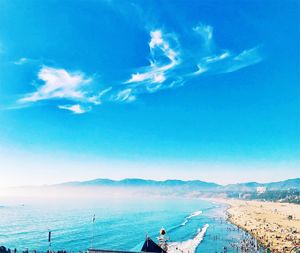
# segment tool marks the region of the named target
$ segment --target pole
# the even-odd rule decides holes
[[[49,253],[51,252],[51,232],[49,229],[48,234],[48,241],[49,245],[48,250]]]
[[[95,220],[95,214],[93,215],[92,224],[92,233],[91,248],[93,249],[94,235]]]

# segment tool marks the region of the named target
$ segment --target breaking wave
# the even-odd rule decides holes
[[[185,220],[181,225],[182,226],[186,225],[191,218],[198,216],[202,214],[202,211],[198,211],[194,212],[188,216],[187,216]]]
[[[180,224],[175,226],[168,229],[168,232],[170,232],[181,227],[186,225],[189,221],[192,218],[198,216],[202,214],[202,211],[197,211],[190,214],[190,215],[186,217],[184,221]]]
[[[202,241],[209,226],[207,223],[206,225],[204,225],[202,229],[199,229],[197,235],[192,239],[187,240],[182,242],[174,242],[169,244],[168,249],[168,253],[181,253],[185,252],[194,253],[201,242]]]
[[[202,240],[207,228],[208,228],[209,225],[207,224],[200,230],[199,228],[197,235],[192,239],[182,242],[174,242],[169,244],[173,250],[173,251],[169,251],[168,249],[168,253],[173,253],[177,252],[180,253],[187,252],[192,253],[195,251],[190,251],[186,250],[180,251],[181,250],[174,251],[177,248],[175,247],[179,248],[179,245],[183,245],[186,247],[189,243],[191,248],[195,246],[195,250]],[[181,227],[186,225],[192,218],[201,215],[203,212],[200,210],[192,213],[188,216],[185,218],[184,222],[180,224],[170,228],[166,231],[170,232]],[[130,250],[134,251],[138,251],[142,248],[143,242],[140,243]],[[197,243],[196,247],[195,244],[195,243]],[[178,246],[178,247],[176,246],[177,244]]]

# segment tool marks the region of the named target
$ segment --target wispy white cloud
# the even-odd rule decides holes
[[[150,33],[151,39],[149,43],[150,48],[152,49],[156,47],[157,46],[163,46],[165,43],[162,37],[162,33],[161,30],[154,30],[156,31],[151,31]]]
[[[82,114],[91,110],[91,108],[89,107],[85,107],[85,109],[82,105],[78,104],[73,104],[75,105],[59,105],[58,108],[61,109],[68,110],[74,113],[75,114]]]
[[[227,49],[221,49],[217,47],[213,37],[213,26],[202,24],[201,23],[191,29],[195,32],[189,36],[200,36],[202,43],[200,42],[198,49],[191,50],[190,48],[181,47],[178,41],[178,37],[174,34],[163,33],[163,30],[155,30],[150,32],[150,40],[149,44],[150,52],[150,63],[148,67],[142,67],[141,70],[131,75],[131,78],[125,82],[131,89],[131,93],[136,95],[140,93],[152,93],[162,89],[172,88],[181,86],[193,77],[205,74],[216,74],[233,72],[257,63],[263,60],[258,47],[246,50],[238,54]]]
[[[131,88],[125,88],[124,90],[120,90],[117,94],[114,95],[110,98],[114,101],[121,102],[131,102],[135,100],[136,100],[136,96],[133,93],[133,89]]]
[[[97,94],[92,93],[88,91],[88,87],[93,81],[93,77],[88,77],[83,73],[79,71],[71,72],[61,68],[55,68],[46,66],[42,66],[42,67],[38,73],[38,79],[40,83],[35,85],[36,89],[35,91],[24,95],[23,97],[18,100],[18,103],[22,105],[29,105],[40,101],[51,100],[66,101],[75,103],[77,104],[58,105],[57,108],[62,109],[68,110],[76,114],[81,114],[91,110],[91,106],[89,104],[97,105],[101,103],[101,96],[109,90],[107,88]],[[26,58],[22,58],[15,64],[22,64],[26,62]]]
[[[150,61],[148,67],[143,67],[141,72],[139,72],[132,74],[130,79],[125,82],[125,84],[137,84],[141,87],[137,88],[140,90],[143,88],[149,91],[153,90],[153,86],[160,87],[162,86],[156,84],[161,84],[168,79],[168,72],[169,72],[180,63],[178,47],[177,43],[177,39],[174,35],[168,34],[163,34],[162,30],[155,30],[150,32],[150,40],[149,44],[150,54]],[[172,40],[175,45],[176,49],[172,48],[170,44]]]
[[[23,57],[14,62],[15,65],[21,65],[25,64],[30,60],[27,58]]]
[[[200,24],[192,28],[193,31],[199,35],[200,35],[203,41],[203,45],[208,51],[214,45],[213,40],[213,28],[212,26],[200,23]]]
[[[38,73],[38,80],[39,84],[34,92],[26,94],[18,101],[20,105],[24,105],[32,104],[39,101],[52,100],[59,100],[58,108],[71,111],[75,114],[81,114],[90,111],[93,107],[107,102],[114,103],[126,103],[135,101],[141,93],[153,93],[163,89],[168,89],[182,86],[188,82],[191,78],[202,75],[210,75],[233,72],[255,64],[263,60],[260,51],[260,47],[256,47],[244,50],[240,53],[233,52],[232,50],[218,48],[213,37],[213,27],[208,25],[200,24],[193,28],[188,36],[192,36],[201,39],[198,48],[192,49],[187,45],[178,43],[180,37],[173,33],[167,33],[160,29],[150,31],[149,46],[149,65],[141,67],[134,72],[130,74],[130,78],[125,81],[112,80],[110,86],[104,86],[102,91],[96,91],[91,84],[95,82],[94,78],[85,74],[81,71],[71,72],[65,69],[43,66]],[[22,58],[14,63],[20,65],[27,62],[28,58]],[[67,101],[66,104],[61,105],[61,100]]]
[[[89,99],[89,95],[85,92],[84,88],[87,84],[91,83],[93,79],[90,77],[87,78],[83,73],[79,72],[69,72],[64,69],[60,69],[44,66],[43,66],[38,74],[38,79],[43,83],[38,86],[36,91],[32,93],[27,94],[22,98],[18,101],[21,103],[36,102],[41,100],[58,99],[65,99],[79,101],[85,101]]]
[[[102,98],[113,89],[112,88],[111,86],[109,87],[104,89],[97,94],[95,95],[91,95],[91,96],[87,98],[87,102],[91,103],[95,105],[99,105],[101,104],[103,99]]]
[[[223,60],[231,56],[229,55],[232,54],[228,51],[225,51],[225,52],[218,55],[214,55],[210,56],[204,58],[204,60],[208,63],[219,62],[217,61]]]
[[[208,74],[213,74],[228,73],[233,72],[258,63],[264,59],[261,55],[259,46],[254,48],[248,49],[238,54],[231,52],[227,51],[218,55],[214,55],[200,59],[198,65],[198,70],[193,73],[195,75],[201,74],[205,72]]]
[[[200,75],[208,71],[208,69],[204,66],[199,65],[201,64],[197,64],[197,70],[190,75]]]
[[[248,66],[258,63],[263,60],[263,56],[262,58],[260,51],[259,53],[260,47],[255,47],[250,49],[245,50],[233,58],[232,63],[228,68],[226,72],[233,72]]]
[[[193,59],[197,65],[197,70],[192,73],[188,76],[195,76],[205,74],[211,74],[230,73],[255,64],[263,60],[263,58],[260,51],[260,47],[257,46],[253,48],[247,49],[239,53],[226,49],[219,49],[214,41],[213,34],[213,28],[208,25],[200,24],[192,29],[204,42],[204,46],[199,48],[202,56]],[[199,54],[195,53],[196,57]]]

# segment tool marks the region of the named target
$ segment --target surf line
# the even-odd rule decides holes
[[[190,215],[185,218],[184,222],[183,222],[180,224],[170,228],[169,230],[168,228],[168,232],[170,232],[178,228],[186,225],[189,221],[191,219],[194,217],[198,216],[202,214],[202,211],[200,210],[198,211],[196,211],[190,214]]]
[[[202,214],[202,211],[200,210],[192,213],[188,216],[185,218],[184,222],[180,224],[175,226],[168,229],[168,232],[170,232],[178,228],[186,225],[189,221],[191,219],[194,217],[198,216]],[[195,238],[189,240],[187,241],[194,240],[198,237],[197,236],[201,236],[201,233],[205,234],[206,230],[208,227],[210,225],[206,224],[201,231],[199,228],[198,232]],[[142,247],[143,243],[140,243],[136,245],[136,246],[131,249],[133,251],[137,251]],[[172,242],[171,245],[175,244],[178,242]],[[182,251],[177,251],[180,253],[182,253]],[[203,240],[201,239],[198,244]],[[189,251],[188,251],[186,252],[193,253]],[[203,229],[204,229],[205,229],[204,232]],[[168,253],[170,253],[169,250]]]
[[[183,226],[187,224],[191,218],[198,216],[202,214],[202,211],[197,211],[191,214],[187,217],[186,217],[185,221],[180,225]]]
[[[168,245],[168,253],[182,253],[184,252],[195,253],[196,250],[199,245],[203,239],[209,226],[208,224],[205,224],[202,229],[199,229],[197,235],[192,239],[180,242],[173,242]]]

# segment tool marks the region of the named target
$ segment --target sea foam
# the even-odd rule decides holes
[[[194,212],[188,216],[187,216],[185,220],[181,225],[182,226],[186,225],[191,218],[198,216],[202,214],[202,211],[198,211]]]
[[[181,253],[185,252],[194,253],[201,242],[202,241],[209,226],[207,223],[206,225],[204,225],[202,229],[198,231],[197,235],[192,239],[180,242],[174,242],[169,244],[168,249],[168,253]]]

